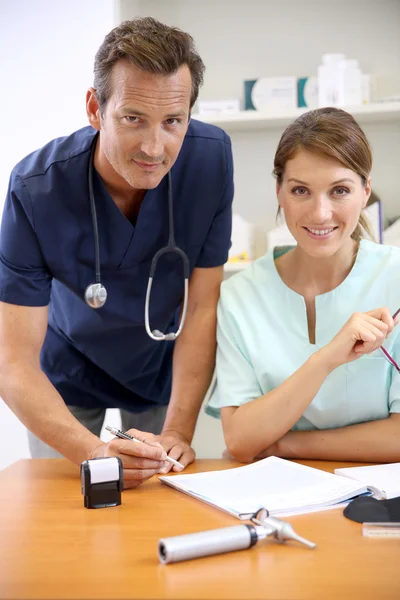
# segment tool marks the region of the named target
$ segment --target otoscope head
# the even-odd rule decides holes
[[[268,516],[268,511],[264,508],[260,508],[250,520],[255,524],[263,526],[267,529],[267,535],[273,535],[278,540],[282,542],[289,540],[295,540],[310,548],[315,548],[316,544],[300,536],[295,532],[290,524],[280,519]]]

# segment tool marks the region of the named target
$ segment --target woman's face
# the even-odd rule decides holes
[[[277,184],[277,194],[280,207],[284,210],[287,226],[301,248],[309,255],[315,257],[328,257],[333,255],[341,248],[350,243],[351,236],[357,225],[361,211],[366,205],[371,191],[369,179],[365,186],[360,176],[353,171],[332,160],[324,158],[301,149],[294,157],[286,163],[281,185]]]

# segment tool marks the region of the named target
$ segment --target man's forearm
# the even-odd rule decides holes
[[[193,436],[199,411],[212,378],[215,363],[216,341],[216,319],[215,308],[195,309],[193,313],[187,317],[186,323],[180,336],[176,342],[173,360],[173,380],[171,398],[164,426],[163,432],[177,432],[190,444]]]
[[[78,465],[84,460],[89,458],[92,450],[101,444],[100,439],[83,426],[69,411],[60,395],[41,370],[29,364],[21,363],[8,366],[7,373],[0,374],[0,395],[10,408],[27,428],[44,442],[58,451],[71,461]]]
[[[400,462],[400,414],[393,414],[390,418],[353,425],[336,429],[309,431],[290,431],[277,442],[275,449],[271,448],[267,451],[269,455],[274,453],[278,456],[288,458],[353,461],[362,462]]]

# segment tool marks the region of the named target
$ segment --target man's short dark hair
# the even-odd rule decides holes
[[[202,85],[205,66],[195,47],[193,37],[176,27],[170,27],[150,17],[143,17],[123,22],[106,36],[95,57],[94,70],[94,86],[101,113],[102,112],[111,94],[110,83],[112,70],[115,63],[122,59],[129,61],[143,71],[161,75],[172,75],[182,66],[186,64],[190,70],[192,81],[192,89],[190,103],[190,108],[192,108],[198,96],[200,86]]]

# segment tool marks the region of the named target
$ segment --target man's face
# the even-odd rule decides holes
[[[186,133],[190,117],[191,75],[188,66],[184,65],[174,74],[166,76],[148,73],[122,59],[114,65],[110,81],[111,94],[100,118],[99,124],[100,134],[99,148],[101,164],[105,165],[108,173],[117,185],[127,183],[134,189],[151,189],[157,186],[176,161]]]

